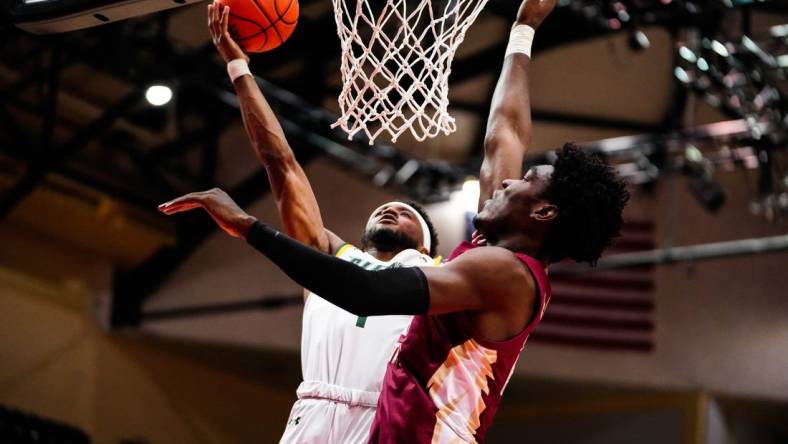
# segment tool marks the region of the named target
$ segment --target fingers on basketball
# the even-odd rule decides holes
[[[222,33],[224,33],[228,32],[228,20],[229,18],[230,8],[224,4],[220,20],[220,24],[219,26]]]
[[[208,27],[212,38],[215,44],[217,43],[218,31],[218,25],[217,14],[218,2],[215,1],[208,5]]]

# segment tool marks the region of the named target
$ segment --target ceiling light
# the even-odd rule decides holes
[[[153,85],[148,88],[145,94],[146,99],[151,105],[158,106],[162,106],[166,104],[171,100],[173,95],[172,91],[169,87],[162,85]]]

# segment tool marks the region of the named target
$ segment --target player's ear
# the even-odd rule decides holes
[[[556,218],[558,214],[558,208],[554,205],[547,202],[544,202],[537,205],[532,212],[532,217],[538,221],[547,222],[552,220]]]
[[[429,256],[429,250],[428,250],[422,245],[418,247],[417,250],[421,253]]]

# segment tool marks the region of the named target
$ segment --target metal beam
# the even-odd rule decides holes
[[[623,155],[634,153],[650,154],[658,146],[679,144],[683,142],[693,141],[698,142],[719,139],[731,141],[740,140],[753,140],[757,134],[768,134],[771,128],[769,123],[749,123],[743,119],[717,122],[690,128],[686,128],[664,133],[658,133],[623,136],[585,143],[584,148],[596,150],[608,155]],[[684,145],[673,148],[675,149],[683,149]]]
[[[543,110],[534,109],[531,112],[532,121],[544,121],[569,125],[574,125],[589,126],[597,128],[614,129],[638,132],[657,132],[662,130],[662,125],[622,119],[583,115],[572,114]]]
[[[61,163],[83,148],[87,143],[112,125],[116,119],[124,114],[139,101],[142,94],[138,91],[133,91],[108,108],[104,113],[75,135],[61,147],[51,152],[44,153],[34,162],[30,164],[25,174],[6,195],[0,203],[0,220],[4,219],[22,200],[30,194],[43,177],[55,166]]]
[[[603,257],[594,268],[580,264],[557,264],[550,268],[551,275],[573,274],[621,268],[688,262],[728,257],[775,252],[788,251],[788,234],[769,237],[757,238],[711,243],[689,246],[665,248],[642,252],[626,253]]]

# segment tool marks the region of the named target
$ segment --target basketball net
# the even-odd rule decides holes
[[[341,70],[343,85],[338,101],[342,116],[331,126],[341,128],[348,133],[349,140],[360,131],[365,131],[371,144],[383,133],[388,133],[393,143],[408,130],[418,142],[441,134],[450,134],[456,130],[455,119],[448,114],[448,79],[455,52],[464,39],[467,30],[489,0],[332,0],[342,49]]]

